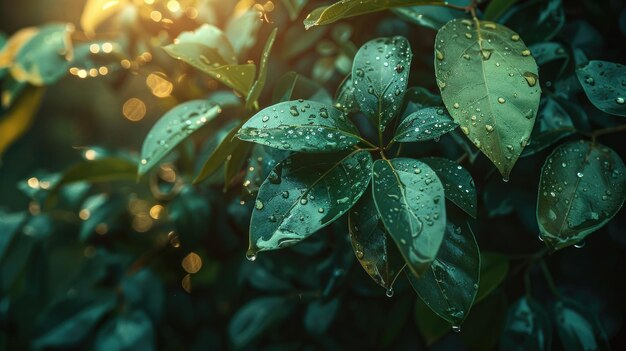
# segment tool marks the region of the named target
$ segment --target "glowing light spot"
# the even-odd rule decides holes
[[[106,234],[107,233],[109,229],[107,224],[105,223],[100,223],[96,226],[95,230],[97,234],[102,235]]]
[[[103,66],[98,69],[98,73],[101,75],[107,75],[108,73],[108,68],[104,66]]]
[[[134,230],[140,233],[143,233],[148,231],[152,228],[153,222],[151,218],[146,214],[148,213],[140,213],[133,218],[132,222],[132,226]]]
[[[94,54],[96,54],[100,52],[100,46],[97,44],[91,44],[89,48],[90,52]]]
[[[79,69],[81,70],[78,70],[77,75],[80,78],[86,78],[88,73],[87,72],[87,71],[83,69]]]
[[[162,18],[162,16],[161,12],[155,10],[150,13],[150,17],[153,21],[158,22],[160,22]]]
[[[89,75],[90,77],[94,77],[98,76],[98,69],[94,68],[93,68],[89,70]]]
[[[129,98],[124,104],[122,110],[124,116],[129,120],[134,122],[139,121],[143,119],[146,113],[146,107],[145,103],[141,100],[137,98]]]
[[[112,0],[103,4],[101,8],[103,10],[105,10],[114,6],[118,4],[119,2],[119,0]]]
[[[85,151],[84,154],[85,159],[89,160],[93,160],[97,157],[97,153],[96,151],[92,149],[89,149]]]
[[[27,180],[28,187],[35,189],[39,188],[39,181],[36,177],[32,177]]]
[[[123,61],[122,59],[120,63],[121,65],[124,69],[129,69],[131,66],[131,62],[129,60],[125,59]]]
[[[90,218],[90,210],[88,209],[81,209],[78,214],[80,219],[82,220],[86,220]]]
[[[180,11],[181,7],[179,2],[175,0],[171,0],[167,2],[167,6],[168,10],[172,12],[176,12]]]
[[[188,274],[182,279],[181,284],[182,287],[186,292],[191,293],[191,275]]]
[[[105,43],[103,43],[101,48],[104,53],[111,53],[113,50],[113,45],[111,43],[107,42]]]
[[[77,75],[79,70],[77,67],[71,67],[69,70],[70,74],[75,75]]]
[[[202,260],[199,255],[193,252],[191,252],[186,256],[184,257],[181,263],[182,266],[185,271],[192,274],[197,273],[202,267]]]
[[[157,220],[162,217],[163,213],[165,212],[165,208],[161,205],[158,205],[158,204],[151,207],[149,212],[151,217],[156,220]]]
[[[185,15],[190,19],[196,19],[198,16],[198,11],[196,8],[190,7],[186,9],[185,10]]]
[[[170,243],[174,248],[178,248],[180,247],[180,243],[178,235],[174,231],[170,231],[168,234],[168,239]]]

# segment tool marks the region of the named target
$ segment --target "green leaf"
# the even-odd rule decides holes
[[[353,83],[351,74],[344,79],[337,90],[335,98],[335,106],[339,109],[347,113],[354,113],[359,110],[359,106],[355,96],[355,88]]]
[[[360,141],[357,129],[347,117],[339,110],[331,106],[313,101],[297,100],[275,104],[260,111],[251,118],[242,126],[237,135],[239,139],[252,142],[284,150],[306,152],[328,152],[348,149]]]
[[[242,142],[235,137],[242,124],[234,124],[228,128],[232,128],[222,139],[215,150],[213,151],[205,162],[201,170],[192,183],[194,184],[200,183],[213,174],[224,164],[224,162]]]
[[[424,163],[428,164],[437,175],[443,184],[446,198],[456,205],[475,219],[477,215],[477,196],[474,182],[469,172],[457,163],[445,158],[429,157],[420,159]]]
[[[573,141],[557,147],[546,160],[542,168],[537,201],[537,218],[542,238],[546,245],[554,250],[573,245],[604,225],[613,218],[622,206],[626,196],[626,169],[620,156],[612,150],[602,145],[584,141]]]
[[[4,255],[12,241],[24,224],[27,218],[25,213],[19,213],[9,214],[2,211],[0,213],[0,262],[2,262]]]
[[[484,351],[493,350],[497,345],[506,316],[507,306],[506,296],[503,292],[497,294],[493,294],[483,301],[472,308],[472,312],[465,321],[461,333],[461,337],[465,346],[470,350]]]
[[[335,298],[329,301],[325,301],[321,299],[316,299],[309,304],[304,315],[304,325],[307,331],[313,335],[323,335],[329,328],[336,316],[341,302],[339,298]]]
[[[225,26],[224,33],[232,47],[238,58],[242,60],[246,58],[247,51],[255,45],[258,36],[258,32],[264,22],[259,21],[258,12],[251,9],[241,13],[231,15],[231,16]]]
[[[422,299],[418,297],[415,302],[414,313],[415,320],[419,331],[424,338],[426,345],[430,346],[445,335],[451,330],[450,324],[445,320],[440,317],[430,308],[426,305]]]
[[[431,29],[438,30],[446,23],[456,18],[468,17],[468,14],[462,11],[442,6],[425,6],[417,6],[397,7],[392,9],[393,12],[403,19],[412,23]],[[458,6],[466,6],[471,2],[467,0],[452,0],[448,2]]]
[[[156,340],[154,328],[153,324],[148,315],[144,311],[135,310],[125,312],[107,321],[99,330],[95,337],[94,346],[94,350],[99,351],[120,351],[143,350],[149,351],[156,349],[155,344]]]
[[[235,349],[241,349],[249,344],[273,325],[286,318],[290,314],[293,309],[294,304],[284,297],[260,297],[248,302],[236,312],[230,321],[228,327],[228,334],[231,342]]]
[[[383,224],[380,220],[370,191],[368,191],[361,198],[353,208],[349,211],[349,233],[353,249],[360,264],[370,277],[379,285],[388,290],[392,289],[394,283],[405,265],[404,261],[394,242],[386,232]]]
[[[283,0],[283,5],[287,10],[289,14],[290,20],[293,21],[299,16],[301,11],[305,7],[308,2],[308,0]]]
[[[443,107],[426,107],[409,115],[402,120],[395,132],[394,141],[401,142],[417,142],[431,140],[437,140],[443,135],[458,127]]]
[[[549,318],[547,314],[538,302],[531,298],[523,297],[509,307],[503,332],[500,338],[500,349],[515,351],[534,350],[539,351],[551,349],[552,341],[552,326]]]
[[[437,80],[445,106],[467,136],[496,166],[505,179],[509,177],[510,172],[527,142],[532,130],[539,105],[541,91],[538,82],[538,68],[528,49],[516,33],[505,27],[492,22],[473,20],[452,20],[437,33],[435,63]]]
[[[557,35],[565,23],[565,15],[561,0],[531,0],[512,7],[498,20],[518,32],[528,43],[543,42],[548,41]]]
[[[296,154],[286,159],[274,168],[260,188],[252,215],[250,226],[250,242],[248,257],[253,259],[257,252],[277,249],[293,245],[331,223],[349,210],[356,202],[367,188],[371,175],[371,155],[366,151],[356,151],[346,155],[332,155],[328,154],[316,155]]]
[[[235,177],[242,171],[242,168],[246,162],[254,144],[249,143],[237,140],[236,147],[232,151],[227,157],[224,166],[224,182],[223,191],[226,192],[229,187],[233,184],[233,180],[239,179]]]
[[[138,170],[139,177],[143,175],[160,162],[162,158],[170,152],[180,143],[201,127],[218,116],[222,112],[221,107],[205,100],[193,100],[177,105],[162,116],[152,128],[143,143],[141,154],[141,159]]]
[[[25,91],[21,94],[17,100],[0,120],[0,158],[12,144],[24,134],[29,129],[33,122],[37,111],[40,106],[45,90],[44,88],[28,86]]]
[[[421,299],[439,316],[457,327],[465,320],[473,304],[478,288],[480,268],[480,252],[473,234],[468,225],[458,226],[451,222],[446,225],[446,233],[436,258],[432,263],[428,271],[420,279],[408,273],[409,281]]]
[[[294,90],[299,77],[297,73],[293,71],[289,71],[279,78],[274,87],[272,98],[272,102],[275,103],[283,102],[291,100],[291,97]]]
[[[137,173],[137,167],[136,163],[125,158],[113,157],[106,157],[93,160],[83,161],[71,167],[65,171],[60,179],[55,185],[56,189],[64,185],[82,181],[86,181],[91,183],[100,182],[105,182],[119,180],[134,180]]]
[[[512,6],[518,1],[516,0],[491,0],[487,6],[486,11],[485,9],[484,17],[486,20],[495,21],[501,16]]]
[[[529,141],[521,156],[529,156],[537,153],[553,145],[564,138],[575,133],[576,129],[570,116],[557,100],[549,96],[545,96],[541,100],[537,122],[534,128]]]
[[[368,115],[380,132],[384,131],[387,125],[401,110],[404,96],[407,87],[412,55],[410,45],[406,38],[400,36],[389,38],[378,38],[365,43],[356,54],[352,70],[352,81],[355,88],[354,95],[360,106],[362,112]]]
[[[431,262],[435,259],[444,236],[446,224],[446,216],[443,186],[434,171],[426,164],[413,159],[403,158],[390,160],[378,160],[374,162],[372,184],[373,196],[377,210],[386,230],[394,240],[412,273],[419,276],[425,273]]]
[[[345,18],[381,11],[395,7],[417,5],[443,5],[444,1],[430,0],[344,0],[338,1],[331,5],[319,7],[309,13],[304,21],[305,28],[308,29],[314,26],[329,24]]]
[[[616,63],[601,61],[589,61],[586,65],[577,69],[576,74],[588,98],[596,107],[602,111],[613,115],[622,116],[626,116],[626,66]]]
[[[578,351],[589,350],[609,350],[611,349],[604,331],[596,316],[590,314],[577,304],[568,300],[560,300],[555,303],[552,308],[552,313],[560,340],[564,350]]]
[[[82,223],[79,234],[79,240],[83,242],[88,240],[96,231],[98,226],[102,224],[106,225],[107,227],[123,213],[126,208],[127,202],[125,198],[116,195],[110,196],[107,194],[97,194],[86,199],[81,210],[86,216]]]
[[[276,37],[277,32],[277,28],[274,28],[270,34],[269,38],[267,40],[261,57],[258,76],[257,79],[252,86],[246,98],[246,108],[251,109],[256,104],[258,104],[258,100],[264,88],[267,76],[267,65],[270,53]]]
[[[289,156],[289,152],[268,147],[257,144],[252,149],[252,151],[248,160],[248,169],[246,173],[243,186],[251,194],[256,194],[264,180],[266,179],[272,169],[280,162]]]
[[[329,105],[332,104],[332,98],[328,92],[318,83],[308,78],[297,74],[296,72],[290,71],[283,75],[276,84],[272,97],[272,101],[276,103],[299,99],[310,100]]]
[[[507,275],[509,270],[509,259],[504,255],[492,252],[481,251],[481,256],[480,279],[479,288],[476,297],[475,303],[479,303],[493,291],[503,282]]]

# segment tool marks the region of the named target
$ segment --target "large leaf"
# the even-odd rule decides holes
[[[607,337],[601,325],[596,316],[590,313],[574,302],[567,300],[558,300],[552,307],[552,313],[559,337],[564,350],[573,351],[596,350],[610,350],[611,348],[608,342]]]
[[[594,106],[606,113],[621,116],[626,116],[626,66],[616,63],[601,61],[589,61],[586,65],[577,69],[576,74],[587,96]]]
[[[252,86],[246,98],[246,107],[250,109],[254,106],[258,104],[258,100],[264,88],[267,76],[267,65],[269,58],[270,53],[276,37],[277,32],[277,28],[274,28],[266,42],[260,61],[259,71],[258,76],[256,80]]]
[[[447,112],[441,107],[427,107],[413,113],[403,119],[396,130],[393,140],[399,142],[416,142],[430,140],[437,140],[443,135],[458,127]]]
[[[356,127],[347,118],[343,112],[331,106],[312,101],[298,100],[275,104],[260,111],[251,118],[242,126],[237,135],[239,139],[285,150],[305,152],[328,152],[348,149],[360,141]]]
[[[335,106],[343,111],[347,113],[353,113],[359,111],[359,106],[355,96],[355,88],[353,83],[351,74],[349,74],[340,85],[337,90],[335,98]]]
[[[392,288],[395,281],[405,265],[404,261],[395,244],[386,232],[383,224],[380,220],[378,213],[373,200],[371,191],[364,194],[356,205],[349,211],[349,233],[353,249],[358,260],[363,268],[372,278],[376,283],[388,290]]]
[[[413,159],[403,158],[390,160],[378,160],[374,163],[372,184],[373,196],[377,210],[386,230],[394,240],[412,273],[420,277],[427,269],[436,256],[444,236],[446,225],[446,216],[443,186],[436,174],[427,164]]]
[[[410,45],[405,37],[393,37],[391,38],[378,38],[365,43],[358,51],[355,57],[352,72],[352,82],[355,88],[354,95],[362,111],[372,119],[378,130],[382,133],[387,125],[401,110],[405,91],[407,87],[412,55]]]
[[[502,334],[500,338],[500,349],[509,351],[528,351],[535,350],[537,351],[550,350],[552,342],[552,326],[549,318],[547,314],[538,302],[531,298],[523,297],[509,308],[506,320]]]
[[[533,127],[539,104],[540,96],[536,64],[528,49],[517,34],[504,26],[488,21],[453,20],[440,29],[437,35],[435,60],[436,76],[443,100],[451,115],[467,136],[496,166],[505,179],[509,177],[510,172],[527,142]]]
[[[297,154],[288,158],[276,166],[260,188],[252,215],[250,226],[250,243],[247,257],[253,257],[260,251],[277,249],[293,245],[334,221],[349,210],[365,191],[371,177],[371,155],[366,151],[356,151],[346,155],[313,155]]]
[[[28,87],[6,114],[0,121],[0,158],[8,147],[25,133],[29,128],[33,122],[36,113],[40,105],[45,89],[36,87]]]
[[[437,175],[443,184],[446,198],[456,205],[475,219],[477,215],[477,196],[474,182],[468,171],[455,162],[445,158],[433,157],[419,159],[423,162],[429,165]]]
[[[361,15],[374,12],[381,11],[395,7],[417,5],[443,5],[445,1],[429,0],[343,0],[334,2],[334,4],[317,8],[308,14],[304,22],[305,28],[309,29],[314,26],[329,24],[345,18]]]
[[[542,168],[537,201],[537,218],[542,238],[549,248],[558,249],[575,244],[608,222],[622,208],[626,195],[626,168],[620,156],[606,146],[584,141],[574,141],[560,146],[547,158]]]
[[[222,111],[221,107],[205,100],[193,100],[178,105],[162,116],[152,128],[143,143],[141,154],[141,160],[139,165],[138,174],[143,175],[160,162],[162,158],[175,148],[178,144],[187,138],[191,134],[219,115]]]

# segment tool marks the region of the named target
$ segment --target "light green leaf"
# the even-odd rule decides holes
[[[373,196],[377,210],[386,230],[394,240],[413,275],[420,276],[426,272],[431,262],[435,259],[445,233],[446,221],[446,216],[443,186],[435,173],[427,164],[413,159],[403,158],[390,160],[378,160],[374,162],[372,184]]]
[[[360,141],[357,129],[347,117],[339,110],[331,106],[313,101],[297,100],[277,104],[266,108],[257,113],[242,126],[237,135],[239,139],[256,143],[284,150],[306,152],[328,152],[348,149]]]
[[[405,265],[404,261],[394,242],[386,232],[383,224],[380,219],[370,191],[368,191],[361,198],[353,208],[349,211],[349,233],[353,249],[358,260],[363,268],[377,284],[388,290],[392,289],[394,283]]]
[[[246,98],[246,108],[252,109],[255,104],[259,105],[258,104],[258,100],[264,88],[267,76],[267,65],[270,53],[276,37],[277,32],[277,28],[274,28],[266,42],[260,62],[259,71],[257,79],[252,86]]]
[[[368,115],[380,132],[384,131],[386,126],[401,110],[404,96],[407,86],[412,56],[411,48],[406,38],[402,37],[393,37],[391,38],[378,38],[365,43],[356,54],[352,70],[352,81],[355,88],[354,95],[360,106],[362,112]]]
[[[207,56],[203,58],[207,65],[217,64],[218,66],[237,64],[237,58],[236,52],[227,36],[217,27],[209,24],[205,24],[193,31],[183,32],[175,39],[173,44],[168,45],[163,48],[168,52],[177,52],[178,45],[187,44],[199,44],[207,48],[212,49],[206,51]],[[195,59],[200,59],[200,57],[195,57]]]
[[[259,21],[258,12],[251,9],[239,14],[231,16],[225,26],[224,33],[232,46],[235,53],[240,60],[245,60],[248,50],[252,48],[256,42],[258,36],[258,32],[263,22]]]
[[[260,188],[252,215],[250,226],[250,242],[248,257],[253,259],[258,251],[272,250],[294,245],[334,221],[349,210],[361,196],[366,189],[371,177],[371,155],[366,151],[356,151],[346,155],[332,155],[328,154],[316,155],[297,154],[288,158],[276,166]]]
[[[421,299],[439,316],[457,327],[465,320],[473,304],[478,289],[480,266],[480,252],[473,234],[468,225],[458,226],[451,222],[447,224],[444,238],[436,258],[432,263],[428,271],[420,278],[408,273],[409,281]]]
[[[437,140],[443,135],[458,127],[443,107],[427,107],[413,113],[403,119],[396,130],[393,140],[399,142],[417,142],[431,140]]]
[[[626,66],[616,63],[601,61],[589,61],[585,66],[579,67],[576,71],[577,76],[587,96],[594,106],[606,113],[619,116],[626,116]]]
[[[531,298],[523,297],[509,308],[503,332],[500,338],[500,350],[520,351],[531,350],[542,351],[551,349],[552,341],[552,326],[549,318],[547,314],[538,302]]]
[[[467,136],[496,166],[505,179],[509,177],[511,171],[528,140],[532,130],[539,105],[540,95],[537,66],[529,50],[516,33],[501,25],[491,22],[475,20],[452,20],[437,33],[435,63],[437,80],[445,106]]]
[[[480,279],[479,288],[476,297],[475,303],[478,303],[486,297],[503,282],[507,275],[509,270],[509,259],[504,255],[492,252],[481,251],[481,256]]]
[[[200,183],[213,174],[221,167],[227,158],[242,142],[235,137],[242,124],[235,124],[227,127],[231,128],[219,143],[216,149],[213,151],[205,162],[199,173],[193,181],[194,184]]]
[[[314,26],[329,24],[345,18],[381,11],[396,7],[416,5],[443,5],[445,1],[430,0],[432,1],[424,0],[342,0],[330,5],[317,8],[308,14],[304,22],[305,28],[308,29]]]
[[[611,348],[606,335],[597,317],[586,311],[580,305],[568,300],[559,300],[552,306],[552,313],[560,340],[564,350],[573,351],[598,350],[610,350]]]
[[[573,141],[557,147],[546,160],[542,168],[537,201],[537,217],[542,239],[549,248],[556,250],[575,244],[607,223],[621,208],[626,197],[626,168],[620,156],[612,150],[602,145],[584,141]]]
[[[477,215],[477,196],[474,182],[469,172],[457,163],[446,158],[432,157],[419,159],[424,163],[428,164],[437,175],[443,184],[446,198],[456,205],[475,219]]]
[[[487,6],[485,10],[484,17],[486,20],[495,21],[501,16],[512,6],[518,1],[516,0],[491,0]]]
[[[222,112],[221,107],[205,100],[193,100],[177,105],[162,116],[152,128],[143,143],[141,154],[141,159],[138,171],[139,176],[143,175],[160,162],[162,158],[175,148],[178,144],[187,138],[194,132],[216,117]]]

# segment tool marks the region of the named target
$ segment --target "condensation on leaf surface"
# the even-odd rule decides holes
[[[348,149],[360,140],[357,129],[343,112],[331,106],[317,102],[304,100],[298,100],[275,104],[260,111],[247,121],[238,132],[237,137],[242,140],[249,141],[284,150],[306,152],[328,152]]]
[[[447,112],[444,107],[427,107],[413,113],[405,117],[400,123],[395,133],[394,141],[401,142],[416,142],[437,139],[443,135],[458,127]]]
[[[353,113],[359,111],[359,106],[356,100],[355,94],[355,90],[351,74],[346,77],[337,90],[337,92],[334,100],[335,102],[335,107],[347,113]]]
[[[252,149],[252,151],[248,160],[248,166],[245,175],[243,185],[249,194],[255,194],[258,192],[259,188],[270,172],[278,163],[288,157],[290,153],[286,151],[280,150],[257,144]]]
[[[599,109],[607,113],[620,116],[626,116],[626,66],[616,63],[601,61],[589,61],[586,65],[577,69],[576,73],[581,84],[589,100]]]
[[[352,82],[354,86],[354,96],[361,109],[374,123],[380,131],[384,131],[386,126],[401,110],[409,76],[412,54],[409,42],[405,37],[380,38],[369,41],[360,48],[355,56],[352,71]]]
[[[423,162],[429,165],[437,175],[443,184],[446,198],[448,199],[475,219],[477,215],[477,196],[475,184],[471,176],[468,171],[457,163],[446,158],[432,157],[419,159]]]
[[[423,277],[418,278],[408,273],[409,281],[421,299],[439,316],[455,326],[459,326],[467,316],[477,294],[480,275],[480,252],[473,234],[467,224],[459,226],[449,221],[446,227],[444,238],[436,258],[432,263]]]
[[[352,245],[356,257],[365,271],[378,284],[386,289],[392,289],[393,284],[405,265],[404,261],[397,247],[391,238],[386,232],[383,224],[380,219],[370,191],[368,191],[361,198],[353,208],[349,211],[349,232]]]
[[[538,302],[531,298],[523,297],[509,307],[503,331],[500,338],[500,345],[502,350],[534,350],[538,351],[551,349],[552,341],[552,326],[548,315]]]
[[[602,145],[584,141],[574,141],[560,146],[547,158],[542,168],[537,201],[537,217],[542,239],[549,248],[558,249],[575,244],[607,223],[622,207],[626,194],[626,169],[622,160],[614,151]]]
[[[161,117],[153,127],[144,141],[141,153],[141,159],[138,170],[139,175],[143,175],[155,165],[181,142],[194,132],[219,115],[222,111],[221,107],[208,101],[202,100],[193,100],[178,105]]]
[[[517,34],[502,25],[486,21],[457,19],[446,24],[437,34],[435,48],[435,71],[438,85],[445,105],[453,118],[470,141],[486,155],[496,166],[504,178],[508,178],[511,170],[529,139],[535,120],[540,98],[540,86],[538,80],[538,68],[529,50]]]
[[[401,252],[405,261],[413,274],[420,276],[426,271],[430,263],[435,259],[444,235],[446,223],[446,217],[444,191],[443,186],[434,171],[425,163],[410,158],[398,158],[391,160],[378,160],[374,162],[372,184],[373,196],[377,210],[386,230],[393,239]]]
[[[270,173],[260,188],[252,214],[250,228],[250,243],[247,257],[254,257],[257,252],[282,248],[293,245],[334,221],[349,210],[365,191],[371,177],[371,155],[365,151],[356,151],[349,154],[320,154],[316,155],[296,154],[279,163]]]

